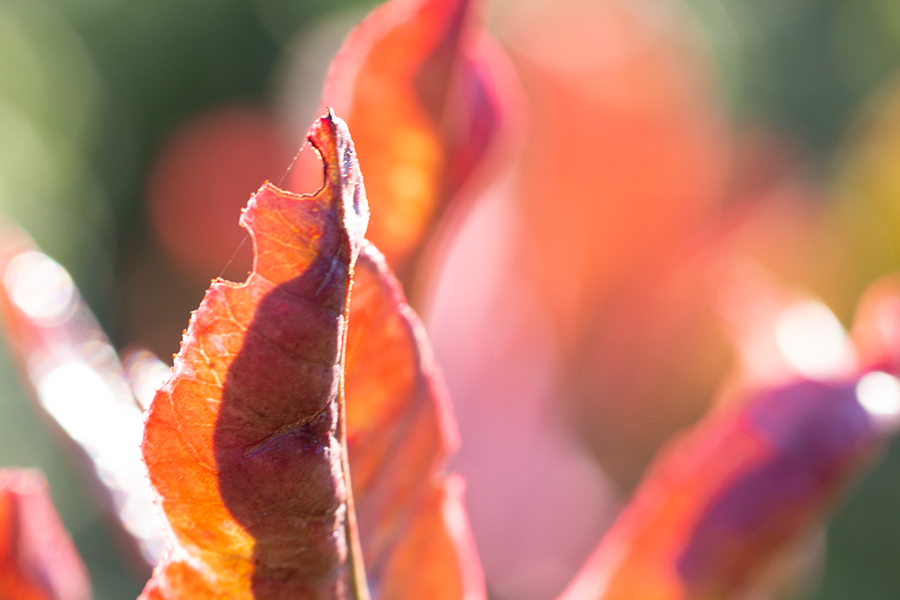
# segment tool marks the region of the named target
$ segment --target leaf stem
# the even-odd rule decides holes
[[[350,473],[346,427],[346,398],[344,390],[344,378],[342,374],[341,382],[339,411],[343,475],[346,492],[346,540],[348,551],[348,566],[350,570],[350,593],[349,600],[371,600],[357,523],[353,490]],[[348,327],[345,327],[341,353],[342,369],[345,373],[345,359]],[[349,314],[349,302],[350,294],[348,293],[346,314]]]

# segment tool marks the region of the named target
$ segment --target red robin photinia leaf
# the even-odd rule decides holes
[[[367,236],[382,252],[403,281],[407,281],[422,245],[427,241],[445,208],[483,161],[504,117],[501,97],[512,81],[501,55],[478,22],[478,0],[393,0],[374,10],[349,36],[332,62],[323,93],[323,105],[333,106],[346,120],[352,130],[373,213]],[[292,171],[292,189],[302,188],[310,173],[298,166]]]
[[[190,322],[173,374],[154,399],[147,417],[144,451],[150,476],[171,527],[174,547],[144,592],[144,598],[367,598],[370,589],[378,599],[480,600],[486,596],[483,579],[462,502],[462,480],[444,473],[444,464],[459,442],[449,400],[422,327],[379,251],[363,238],[368,208],[347,127],[331,113],[314,124],[308,138],[325,162],[325,185],[313,196],[299,196],[265,184],[251,200],[241,220],[254,239],[255,267],[245,284],[216,281]]]
[[[425,597],[431,600],[474,600],[485,597],[483,577],[461,500],[462,479],[443,475],[444,462],[458,445],[458,435],[447,392],[433,359],[423,326],[406,303],[400,286],[379,251],[369,244],[364,246],[355,269],[350,312],[346,368],[347,441],[360,536],[372,594],[382,600],[411,600]]]
[[[754,584],[754,579],[777,555],[818,522],[878,449],[889,424],[879,409],[884,400],[900,396],[900,382],[883,372],[868,372],[858,379],[826,382],[802,379],[752,393],[746,402],[723,406],[662,450],[631,502],[559,600],[621,600],[637,598],[668,600],[726,598]]]
[[[11,600],[91,600],[91,590],[86,569],[53,506],[46,481],[40,472],[20,469],[0,469],[0,598]]]
[[[572,359],[568,380],[573,421],[606,471],[627,490],[633,488],[661,444],[677,431],[698,421],[709,409],[730,372],[742,369],[744,362],[734,350],[747,344],[729,339],[734,317],[722,318],[743,306],[760,311],[778,297],[773,289],[752,295],[743,288],[754,280],[739,265],[751,264],[786,281],[797,281],[796,274],[813,272],[811,260],[820,258],[810,234],[824,201],[805,180],[788,175],[782,180],[758,171],[789,166],[752,164],[761,160],[747,157],[746,166],[736,165],[734,201],[710,222],[698,228],[653,269],[645,269],[619,289],[581,334],[586,338],[581,354]],[[747,322],[745,327],[756,335],[771,335],[774,347],[754,351],[769,361],[781,361],[781,353],[774,343],[776,323]],[[756,151],[769,161],[776,162],[778,147],[771,143]],[[671,341],[679,339],[679,352],[672,352]]]
[[[172,548],[145,589],[142,598],[361,598],[368,596],[354,522],[354,511],[343,436],[344,353],[351,277],[368,221],[368,208],[353,145],[345,124],[330,112],[315,122],[307,137],[324,161],[324,185],[312,196],[299,196],[265,184],[251,199],[240,220],[252,236],[255,254],[253,271],[243,284],[215,281],[190,321],[170,379],[158,392],[147,412],[143,450],[152,484],[171,529]]]
[[[729,149],[706,63],[677,3],[667,3],[666,19],[660,19],[659,6],[622,0],[555,0],[551,2],[509,3],[498,14],[510,55],[528,100],[530,132],[516,174],[516,195],[526,233],[533,248],[530,258],[536,283],[556,323],[566,360],[579,355],[596,320],[617,290],[670,256],[690,233],[716,213],[721,202]]]

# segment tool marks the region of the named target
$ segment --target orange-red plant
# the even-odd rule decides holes
[[[307,137],[318,159],[299,162],[284,191],[267,182],[253,195],[240,220],[254,241],[254,269],[243,284],[216,280],[191,318],[172,372],[144,414],[142,454],[164,523],[168,546],[141,599],[263,598],[480,600],[488,595],[464,508],[462,479],[444,469],[459,440],[447,393],[422,326],[390,268],[420,292],[431,243],[468,203],[477,173],[485,178],[491,148],[510,119],[510,98],[517,96],[506,64],[481,27],[473,0],[393,0],[374,12],[349,38],[331,66],[322,101],[332,108],[314,123]],[[563,363],[557,384],[598,421],[619,409],[622,437],[607,436],[623,461],[607,465],[631,485],[663,435],[701,414],[724,367],[698,374],[698,404],[675,407],[636,444],[622,425],[641,423],[640,408],[673,400],[665,394],[675,376],[640,379],[650,369],[678,368],[722,339],[681,341],[682,330],[712,329],[713,311],[700,306],[707,256],[722,251],[731,234],[715,233],[695,265],[670,264],[700,232],[724,228],[724,138],[716,112],[696,108],[709,102],[704,82],[681,80],[692,51],[675,38],[652,36],[644,17],[623,1],[609,0],[601,4],[571,3],[530,17],[511,37],[515,64],[532,103],[532,130],[511,187],[526,242],[515,246],[514,259],[531,256],[536,263],[507,277],[531,277],[534,305],[548,309]],[[876,452],[900,408],[895,339],[884,335],[879,314],[894,318],[892,284],[883,284],[862,308],[856,336],[861,356],[815,380],[794,373],[779,382],[740,381],[737,394],[660,451],[633,498],[560,600],[706,600],[745,592],[786,547],[816,524]],[[28,310],[16,295],[24,264],[54,269],[22,235],[6,233],[0,255],[5,281],[0,301],[14,345],[41,405],[93,458],[102,477],[127,492],[129,478],[107,477],[97,432],[66,411],[59,392],[74,383],[113,399],[100,408],[125,415],[109,427],[136,420],[121,368],[68,282],[64,301],[52,315]],[[0,560],[12,554],[11,503],[0,495]],[[597,23],[623,34],[617,54],[595,63],[605,43],[588,29]],[[691,272],[671,288],[649,275],[683,270]],[[643,403],[620,408],[608,387]],[[558,48],[568,43],[579,60],[561,63]],[[0,587],[23,571],[0,571]]]
[[[508,65],[479,22],[481,2],[474,0],[389,1],[372,12],[348,37],[331,64],[322,97],[323,107],[330,106],[347,121],[354,135],[373,211],[368,235],[407,285],[412,283],[424,250],[447,210],[458,213],[460,193],[486,161],[510,110]],[[318,175],[315,162],[300,162],[291,173],[290,189],[304,191]]]
[[[324,161],[325,185],[313,196],[297,196],[265,184],[249,203],[241,222],[254,236],[255,269],[243,285],[215,282],[191,321],[171,377],[150,405],[145,426],[144,457],[174,535],[173,547],[144,592],[144,598],[289,598],[368,598],[370,586],[378,598],[458,598],[484,595],[456,485],[445,480],[439,469],[456,436],[424,338],[378,252],[363,240],[369,211],[352,143],[344,123],[330,114],[314,123],[308,139]]]

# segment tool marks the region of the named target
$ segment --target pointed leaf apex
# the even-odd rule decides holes
[[[369,209],[362,177],[357,160],[355,148],[346,123],[334,114],[333,109],[329,107],[326,113],[315,122],[309,131],[307,138],[324,162],[325,187],[341,190],[340,195],[335,194],[335,200],[339,197],[342,204],[340,212],[348,231],[353,257],[357,255],[365,235],[369,219]]]

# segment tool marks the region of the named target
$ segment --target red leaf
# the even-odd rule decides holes
[[[517,174],[517,195],[522,211],[525,234],[534,247],[532,259],[543,297],[556,322],[564,351],[577,358],[595,317],[621,286],[634,276],[669,256],[695,227],[714,214],[721,198],[728,150],[719,113],[698,48],[672,2],[663,20],[655,6],[623,0],[555,0],[524,8],[511,2],[504,21],[510,53],[529,100],[530,133]]]
[[[90,600],[91,594],[87,572],[53,506],[44,477],[37,471],[0,469],[0,598],[7,600]]]
[[[378,8],[350,34],[332,63],[323,94],[323,101],[345,117],[354,135],[373,211],[368,236],[404,280],[445,208],[483,160],[503,118],[500,97],[510,79],[500,54],[477,26],[473,0],[394,0]],[[301,189],[310,174],[300,167],[293,172],[292,189]]]
[[[427,598],[431,600],[485,598],[483,578],[461,500],[461,478],[447,478],[441,473],[445,460],[457,447],[457,431],[449,400],[421,323],[406,303],[400,287],[379,252],[371,245],[364,246],[355,270],[347,350],[347,441],[361,541],[373,594],[383,600]]]
[[[784,285],[772,277],[770,289],[750,273],[763,278],[770,268],[786,281],[798,281],[798,274],[814,272],[812,262],[826,255],[814,245],[811,233],[824,202],[812,193],[810,185],[800,178],[768,182],[755,172],[757,165],[736,166],[735,179],[752,181],[734,190],[741,197],[703,228],[698,228],[653,267],[640,270],[608,300],[606,305],[589,319],[594,325],[583,328],[584,346],[568,372],[574,421],[600,463],[625,489],[632,489],[663,442],[677,431],[698,421],[710,409],[724,383],[731,386],[749,363],[741,356],[748,351],[772,363],[786,364],[775,342],[776,322],[761,322],[747,314],[773,307],[779,315],[789,306],[772,306]],[[781,147],[772,143],[757,151],[773,164]],[[734,320],[754,338],[751,344],[735,331]],[[772,341],[772,346],[758,347],[762,335]],[[672,340],[678,340],[678,352],[672,352]]]
[[[788,385],[756,392],[744,406],[730,406],[713,413],[663,451],[628,506],[560,600],[653,598],[658,600],[727,597],[743,588],[777,553],[816,522],[870,458],[883,436],[875,416],[864,407],[857,381],[828,383],[801,379]]]
[[[361,567],[353,529],[355,503],[370,583],[379,598],[483,599],[483,580],[461,501],[461,481],[444,475],[441,468],[458,441],[449,403],[423,330],[379,252],[362,240],[367,205],[345,125],[331,116],[314,124],[309,137],[325,161],[326,185],[314,196],[296,196],[267,184],[253,197],[241,221],[253,234],[256,257],[254,271],[243,285],[215,282],[190,323],[173,377],[155,397],[147,420],[144,450],[150,473],[177,541],[145,591],[144,598],[216,597],[291,597],[342,598],[366,591],[348,591]],[[341,432],[344,422],[351,478],[347,478]],[[351,276],[354,294],[346,313]]]
[[[315,122],[308,137],[325,163],[325,184],[314,196],[298,196],[265,184],[251,200],[241,219],[254,238],[255,268],[244,284],[215,281],[192,318],[170,380],[159,391],[148,412],[143,449],[150,476],[172,529],[174,547],[144,591],[143,598],[365,598],[366,592],[353,526],[354,515],[342,442],[344,345],[350,278],[362,242],[368,215],[365,194],[346,124],[329,114]]]

